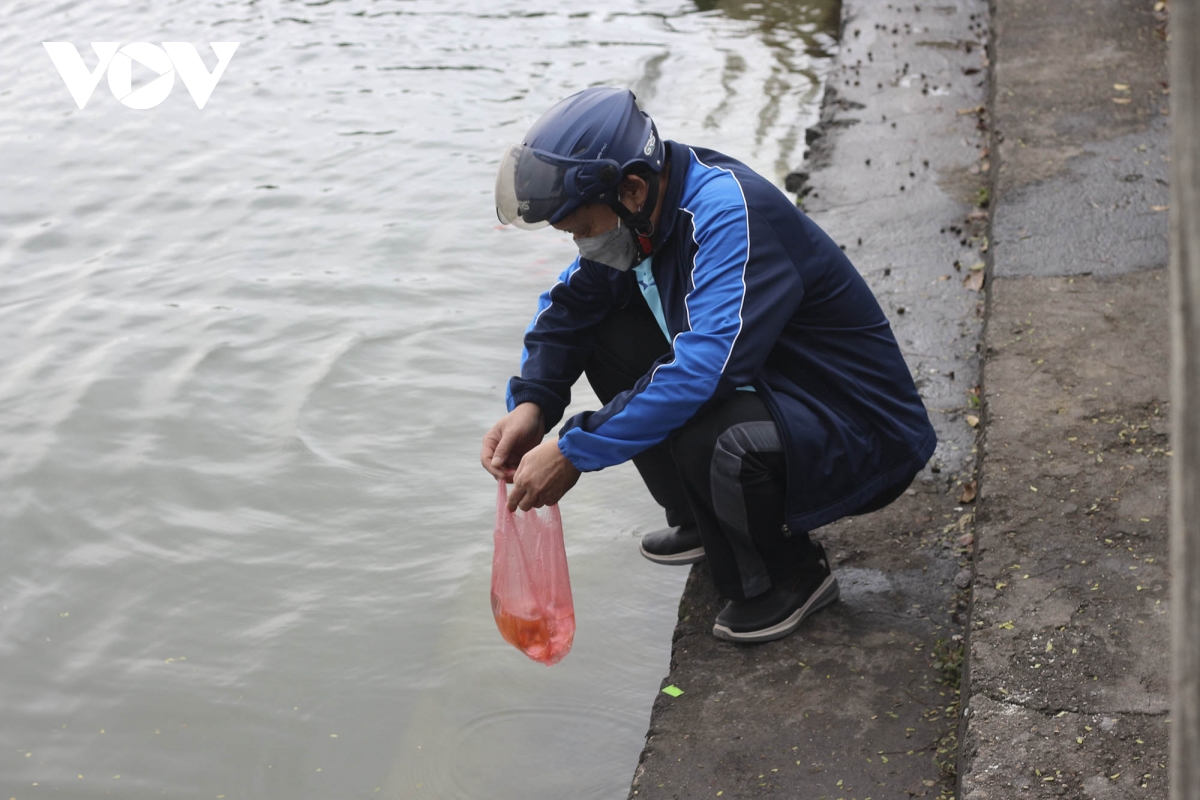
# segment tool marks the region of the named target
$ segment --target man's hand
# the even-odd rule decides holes
[[[484,436],[481,453],[481,463],[488,472],[497,478],[511,483],[515,471],[523,456],[542,441],[545,431],[544,418],[540,407],[534,403],[522,403],[495,424]]]
[[[560,451],[556,438],[541,444],[526,453],[521,460],[513,478],[513,486],[508,495],[508,509],[514,512],[518,507],[523,511],[556,503],[575,485],[581,473]]]

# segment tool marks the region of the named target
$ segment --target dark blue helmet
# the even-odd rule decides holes
[[[647,169],[658,174],[663,168],[665,149],[651,118],[638,108],[633,93],[625,89],[594,87],[568,97],[546,111],[530,129],[521,144],[510,147],[503,158],[496,180],[496,209],[501,222],[524,228],[535,228],[560,221],[583,204],[601,202],[615,207],[620,180],[630,173]]]

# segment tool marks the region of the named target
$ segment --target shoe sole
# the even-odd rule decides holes
[[[727,641],[742,643],[764,642],[782,638],[793,632],[805,618],[838,600],[840,596],[840,589],[835,577],[830,575],[813,594],[803,606],[783,621],[767,628],[754,631],[738,632],[719,624],[714,625],[713,634],[716,638]]]
[[[656,563],[668,565],[686,565],[696,563],[705,559],[705,552],[702,546],[694,549],[671,555],[662,555],[651,553],[643,548],[639,542],[639,552],[647,559]]]

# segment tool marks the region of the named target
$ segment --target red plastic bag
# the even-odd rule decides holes
[[[570,651],[575,631],[575,620],[559,509],[556,504],[526,512],[510,512],[507,507],[506,483],[500,479],[497,498],[491,597],[492,608],[497,626],[503,638],[534,660],[549,666],[559,662]]]

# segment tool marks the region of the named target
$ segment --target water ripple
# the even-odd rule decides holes
[[[796,162],[837,23],[835,3],[637,1],[577,12],[545,0],[481,5],[473,0],[415,0],[382,9],[367,0],[145,5],[100,1],[12,5],[0,30],[0,64],[12,78],[0,91],[5,180],[0,192],[0,258],[6,269],[0,304],[0,481],[0,670],[0,783],[88,798],[121,788],[132,796],[519,798],[622,795],[643,740],[645,715],[665,670],[680,578],[642,565],[631,533],[661,522],[632,470],[622,467],[582,480],[563,509],[580,627],[573,654],[550,671],[528,661],[499,638],[488,604],[495,483],[478,467],[479,437],[504,410],[504,383],[519,367],[519,339],[543,292],[576,253],[568,236],[501,229],[494,218],[492,177],[503,150],[554,100],[593,84],[631,86],[667,138],[726,150],[780,181]],[[194,42],[207,68],[216,62],[208,41],[242,42],[203,111],[179,82],[155,109],[124,107],[103,79],[80,111],[39,42],[73,41],[89,71],[97,64],[90,40],[133,40],[145,34]],[[580,385],[572,413],[597,401]],[[614,509],[611,497],[644,497]]]

